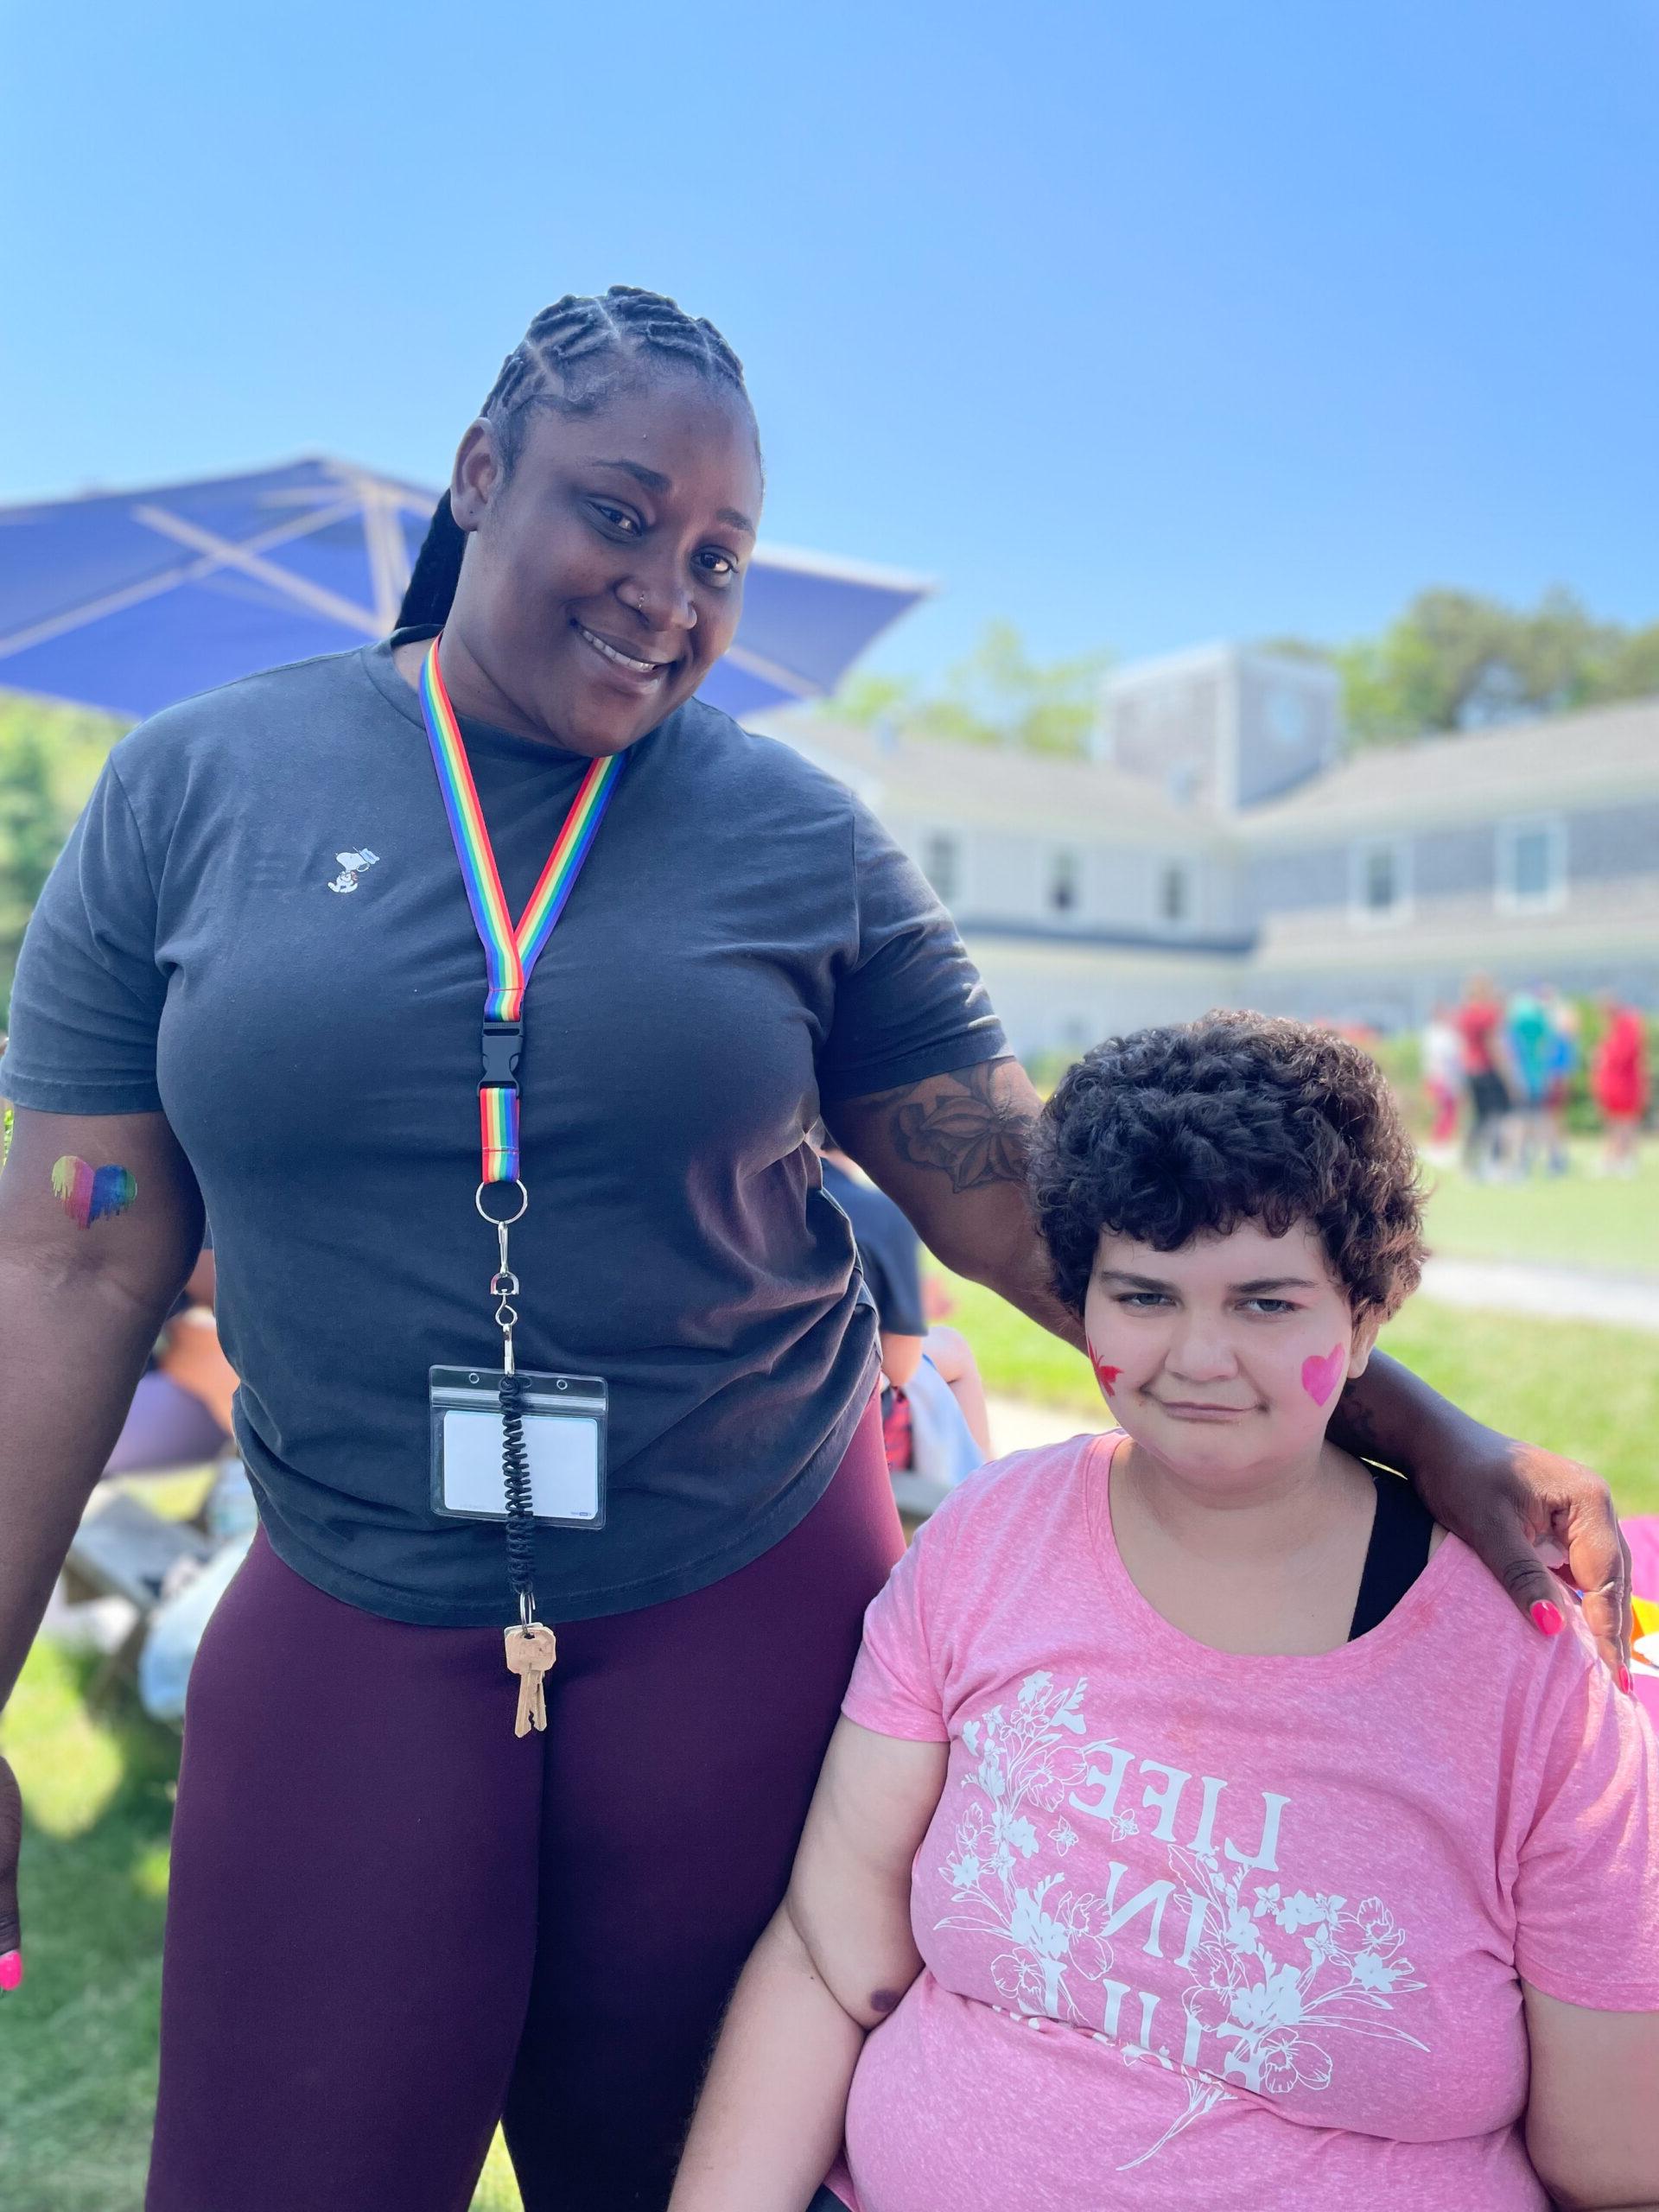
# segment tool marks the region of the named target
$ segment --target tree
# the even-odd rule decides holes
[[[1659,690],[1659,625],[1636,631],[1594,620],[1573,593],[1551,589],[1532,610],[1516,609],[1491,597],[1446,588],[1421,591],[1381,635],[1330,650],[1298,639],[1274,640],[1274,649],[1324,658],[1342,674],[1347,724],[1359,743],[1398,743],[1427,733],[1450,733]]]
[[[10,979],[26,924],[65,837],[66,823],[52,787],[49,756],[37,730],[28,730],[14,737],[0,760],[0,974],[9,996]]]
[[[1099,683],[1111,659],[1103,651],[1046,664],[1033,661],[1015,626],[1003,620],[987,623],[973,652],[949,669],[939,689],[927,693],[900,678],[853,677],[830,703],[830,712],[842,721],[960,741],[1064,754],[1081,754],[1096,719]]]
[[[16,695],[0,695],[0,1032],[3,1032],[12,969],[29,914],[79,810],[123,725],[111,718]]]

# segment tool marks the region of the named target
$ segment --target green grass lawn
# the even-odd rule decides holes
[[[1455,1169],[1432,1172],[1427,1231],[1432,1247],[1450,1255],[1531,1262],[1659,1278],[1659,1146],[1650,1144],[1642,1173],[1630,1181],[1599,1179],[1592,1173],[1599,1147],[1580,1140],[1573,1145],[1573,1173],[1560,1178],[1535,1177],[1524,1184],[1473,1184]]]
[[[0,1744],[17,1770],[26,1802],[26,1827],[21,1878],[27,1975],[22,1991],[0,1999],[0,2202],[7,2212],[140,2212],[155,2098],[162,1941],[168,1867],[168,1836],[180,1747],[178,1732],[148,1720],[130,1688],[119,1683],[92,1709],[86,1693],[99,1661],[41,1642],[33,1649],[0,1726]],[[518,2212],[520,2202],[499,2135],[474,2200],[474,2212]],[[150,1489],[150,1501],[187,1510],[199,1483]]]
[[[4,1745],[26,1793],[26,1834],[22,1872],[26,1980],[22,1991],[0,2001],[0,2198],[12,2212],[137,2212],[155,2090],[155,2055],[171,1800],[179,1754],[177,1736],[148,1721],[124,1694],[98,1716],[88,1710],[84,1690],[96,1662],[37,1643],[5,1714]]]
[[[94,1662],[39,1644],[30,1656],[0,1732],[24,1787],[28,1821],[22,1873],[28,1975],[22,1992],[0,2001],[0,2198],[7,2212],[139,2212],[155,2089],[156,2039],[171,1800],[178,1756],[177,1733],[146,1721],[125,1689],[92,1713],[85,1694]],[[1659,1510],[1648,1439],[1659,1433],[1659,1338],[1595,1326],[1465,1313],[1416,1302],[1389,1333],[1389,1348],[1478,1414],[1600,1466],[1626,1510]],[[960,1284],[957,1320],[974,1341],[991,1389],[1073,1408],[1084,1421],[1100,1419],[1101,1405],[1084,1361],[987,1293]],[[474,2212],[517,2212],[518,2196],[499,2137],[475,2200]],[[149,1499],[187,1514],[200,1494],[200,1478],[181,1478]]]

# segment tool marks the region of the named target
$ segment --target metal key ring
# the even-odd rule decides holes
[[[520,1195],[517,1211],[505,1217],[496,1217],[489,1212],[483,1203],[484,1192],[499,1186],[493,1184],[480,1182],[475,1194],[475,1207],[481,1218],[490,1224],[499,1228],[511,1226],[522,1218],[527,1211],[529,1200],[527,1189],[521,1179],[514,1178],[510,1184],[501,1186],[515,1188]]]

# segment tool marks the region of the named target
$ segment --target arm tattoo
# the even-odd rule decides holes
[[[1024,1184],[1033,1122],[1026,1108],[997,1096],[995,1077],[998,1062],[989,1062],[893,1095],[888,1127],[895,1153],[911,1164],[940,1169],[950,1176],[956,1192],[981,1189],[1000,1183]],[[924,1088],[931,1088],[931,1098],[918,1096]]]
[[[137,1196],[137,1182],[130,1171],[118,1164],[95,1168],[75,1154],[60,1157],[52,1169],[52,1190],[64,1210],[82,1230],[103,1218],[118,1217],[127,1211]]]

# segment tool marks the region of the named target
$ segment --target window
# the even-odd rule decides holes
[[[1184,924],[1190,918],[1192,902],[1190,877],[1187,868],[1179,861],[1164,864],[1160,871],[1157,891],[1157,917],[1166,925],[1177,925]]]
[[[1078,856],[1074,851],[1058,850],[1051,856],[1048,887],[1048,903],[1052,911],[1061,914],[1075,912],[1080,903],[1081,869]]]
[[[949,906],[958,894],[960,874],[958,842],[953,836],[934,832],[926,837],[924,843],[923,867],[925,874],[942,903]]]
[[[1363,855],[1362,901],[1367,911],[1374,913],[1389,912],[1398,903],[1397,855],[1390,848],[1372,848]]]
[[[1501,910],[1513,912],[1543,911],[1560,907],[1566,899],[1565,828],[1558,820],[1509,823],[1499,826],[1497,879],[1497,905]]]
[[[1380,925],[1405,919],[1410,908],[1409,858],[1408,846],[1398,841],[1374,841],[1357,846],[1353,851],[1351,882],[1351,911],[1354,920],[1363,925]]]

